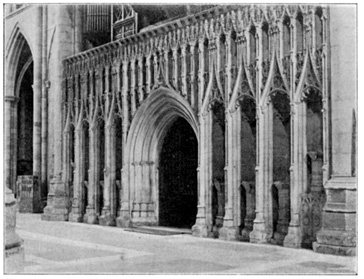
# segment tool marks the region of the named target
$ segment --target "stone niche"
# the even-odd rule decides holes
[[[41,204],[40,193],[39,181],[37,176],[27,175],[17,176],[17,186],[18,191],[17,195],[18,205],[19,212],[24,213],[37,213],[41,212],[42,208]]]

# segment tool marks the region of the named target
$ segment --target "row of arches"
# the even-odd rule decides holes
[[[306,216],[305,223],[300,219],[302,227],[307,226],[308,247],[313,242],[315,231],[312,226],[320,227],[321,211],[317,206],[322,206],[321,202],[312,206],[309,200],[301,195],[316,196],[319,200],[322,195],[322,159],[320,165],[320,156],[315,156],[315,166],[313,171],[311,154],[323,154],[322,131],[322,96],[319,90],[309,86],[300,105],[304,107],[303,114],[306,134],[303,138],[292,138],[292,107],[288,94],[282,90],[272,91],[269,95],[269,104],[264,108],[267,121],[263,130],[259,128],[256,103],[253,97],[242,96],[238,98],[238,110],[232,113],[237,115],[233,121],[239,132],[235,134],[235,145],[231,146],[229,141],[226,109],[222,100],[218,98],[211,101],[209,111],[211,122],[206,124],[203,119],[199,119],[200,125],[209,127],[203,136],[198,133],[196,117],[192,109],[185,99],[171,89],[161,88],[151,93],[136,112],[126,138],[124,133],[122,120],[117,113],[110,126],[106,121],[100,127],[101,145],[95,147],[88,142],[87,130],[91,130],[87,125],[78,137],[76,131],[71,133],[71,138],[75,138],[75,144],[69,141],[77,150],[72,151],[74,158],[83,158],[75,163],[75,172],[69,176],[68,182],[72,188],[73,200],[71,212],[72,220],[76,221],[97,222],[108,225],[153,224],[177,226],[191,226],[196,217],[196,226],[199,216],[204,219],[207,225],[208,234],[218,237],[221,229],[225,226],[232,180],[229,170],[231,153],[235,151],[238,155],[232,166],[239,169],[237,178],[238,184],[230,201],[236,209],[233,214],[238,232],[237,238],[250,241],[257,210],[257,198],[262,190],[264,194],[264,220],[269,242],[282,244],[288,232],[291,221],[292,200],[301,199],[302,209],[301,217]],[[185,155],[187,159],[182,161],[184,149],[179,144],[176,148],[169,146],[169,141],[173,142],[189,141],[184,137],[183,117],[199,138],[199,160],[209,154],[197,167],[197,175],[187,162],[194,154]],[[307,173],[307,184],[297,192],[292,193],[292,168],[293,162],[292,147],[299,144],[297,140],[301,142],[301,150],[304,154],[304,167],[298,172]],[[101,157],[98,173],[93,186],[89,186],[90,172],[85,175],[87,169],[94,169],[88,165],[89,155],[85,149],[95,148],[105,154],[93,155]],[[262,162],[258,151],[267,158],[263,160],[267,179],[261,183],[257,175],[257,168]],[[193,187],[189,197],[182,189],[198,176]],[[212,165],[210,170],[206,170],[205,162]],[[67,166],[73,165],[72,156]],[[198,210],[205,207],[202,216]],[[303,206],[303,202],[308,202],[307,207]],[[262,140],[265,144],[260,149]],[[260,126],[264,122],[260,118]],[[311,222],[315,218],[316,225]],[[178,167],[167,168],[171,165]],[[184,196],[182,203],[180,196]]]
[[[107,117],[103,110],[96,123],[84,120],[84,114],[68,123],[65,114],[63,180],[68,186],[70,220],[113,225],[119,222],[121,226],[129,224],[155,224],[171,226],[191,226],[199,216],[207,219],[209,233],[217,237],[226,223],[230,203],[239,208],[234,211],[235,225],[238,229],[238,237],[248,241],[256,220],[258,188],[265,187],[264,206],[271,242],[282,244],[291,220],[291,185],[292,145],[297,142],[292,136],[292,123],[290,97],[279,91],[270,95],[270,105],[266,112],[269,116],[269,122],[264,131],[259,129],[256,116],[257,105],[252,98],[239,98],[238,117],[234,118],[240,132],[235,139],[235,149],[231,147],[225,102],[221,98],[211,103],[211,120],[209,130],[198,131],[203,120],[197,121],[194,104],[197,98],[193,87],[189,87],[191,97],[181,96],[174,91],[183,91],[189,69],[197,77],[197,66],[204,65],[205,83],[211,81],[209,66],[213,61],[213,41],[206,40],[203,45],[203,58],[197,55],[198,44],[161,53],[156,53],[147,59],[127,63],[127,99],[131,123],[125,123],[125,116],[112,108]],[[309,203],[302,209],[307,227],[307,243],[311,243],[314,230],[310,224],[313,212],[311,200],[322,190],[322,136],[316,131],[323,131],[320,97],[318,91],[312,90],[307,93],[305,104],[306,137],[302,139],[307,180],[310,186],[299,192],[308,194],[301,201]],[[65,94],[75,91],[76,102],[72,104],[78,112],[82,110],[81,97],[90,92],[99,98],[100,91],[105,105],[111,101],[108,91],[119,93],[123,81],[118,70],[107,67],[101,71],[101,82],[96,73],[87,73],[86,78],[78,76],[66,86],[74,87]],[[237,57],[236,34],[232,33],[231,37],[222,35],[219,41],[220,54],[216,63],[221,66],[226,64],[227,53],[231,51],[233,57]],[[257,50],[256,29],[252,26],[246,50],[250,73],[254,75]],[[230,153],[239,150],[235,166],[238,170],[238,185],[231,200]],[[257,177],[256,167],[261,163],[260,155],[263,151],[268,157],[266,170],[270,172],[268,180],[261,183]],[[288,17],[284,22],[283,36],[284,53],[291,48],[290,25]],[[161,76],[168,80],[169,89],[151,90],[152,78],[155,85]],[[266,41],[264,56],[269,56],[270,47],[268,29],[263,26],[263,45]],[[257,147],[262,138],[268,138],[264,151]],[[207,141],[209,157],[199,162],[206,152],[205,147]],[[167,62],[163,74],[159,74],[163,62]],[[204,169],[206,163],[211,163],[211,170]],[[232,59],[233,65],[239,59]],[[186,150],[187,144],[193,147]],[[226,87],[222,78],[222,86]],[[162,60],[162,55],[168,59]]]
[[[307,87],[305,97],[300,104],[304,110],[303,117],[302,134],[304,138],[293,137],[292,130],[295,124],[292,118],[292,106],[288,94],[282,91],[275,91],[270,94],[270,102],[264,113],[270,115],[264,131],[259,130],[259,125],[263,125],[263,118],[257,123],[257,106],[253,98],[246,96],[239,99],[239,109],[234,113],[238,116],[232,118],[238,123],[233,126],[236,133],[229,134],[221,123],[226,123],[224,106],[220,104],[214,104],[211,109],[212,117],[212,132],[211,136],[212,146],[211,213],[211,235],[217,237],[223,232],[224,226],[229,225],[226,215],[229,208],[227,199],[232,198],[235,238],[245,241],[250,241],[256,215],[259,210],[256,206],[257,198],[263,201],[263,221],[266,225],[266,241],[276,244],[283,245],[291,224],[292,208],[296,207],[290,203],[298,200],[299,214],[299,225],[302,229],[302,247],[312,248],[312,244],[315,240],[316,232],[321,228],[322,210],[325,200],[323,184],[323,155],[324,151],[323,140],[323,111],[322,94],[317,88]],[[293,157],[297,149],[304,158],[300,174],[306,176],[300,183],[304,184],[297,195],[292,189],[295,185],[296,173],[293,173],[293,166],[298,164]],[[262,164],[262,160],[258,155],[258,149],[266,164],[264,177],[269,177],[266,181],[260,182],[257,171]],[[232,162],[225,159],[229,152],[239,153]],[[228,172],[229,164],[240,170]],[[261,147],[259,141],[264,141],[266,146]],[[227,183],[235,184],[229,190]],[[234,137],[233,142],[229,142],[228,137]],[[230,198],[228,191],[234,191]],[[259,196],[259,190],[263,193],[263,197]],[[236,172],[238,177],[233,177]]]

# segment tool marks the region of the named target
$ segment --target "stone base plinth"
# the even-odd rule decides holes
[[[90,224],[98,224],[98,217],[94,208],[86,208],[86,214],[84,216],[84,222]]]
[[[283,224],[278,222],[277,229],[276,233],[275,231],[274,233],[272,241],[272,243],[280,245],[283,245],[284,241],[285,238],[288,232],[288,224]]]
[[[238,235],[238,240],[240,241],[249,242],[250,240],[250,233],[252,232],[252,228],[250,228],[244,227],[242,231],[241,230],[241,235]]]
[[[239,229],[235,227],[222,227],[219,231],[219,239],[231,241],[233,240],[237,240],[238,239]]]
[[[313,250],[316,252],[326,254],[330,254],[344,256],[354,256],[357,254],[356,251],[356,247],[351,247],[337,246],[321,244],[314,242],[313,245]]]
[[[20,247],[15,247],[10,249],[6,249],[5,252],[5,274],[19,273],[23,272],[24,268],[24,251],[23,247],[19,246]]]
[[[83,221],[83,215],[79,213],[75,212],[71,212],[69,215],[69,221],[71,222],[75,222],[82,223]]]
[[[129,210],[120,210],[119,213],[119,217],[117,217],[116,222],[116,226],[119,227],[126,228],[131,226],[131,220],[129,212]]]
[[[56,178],[51,180],[50,184],[50,188],[49,193],[47,199],[47,205],[44,209],[43,213],[41,217],[42,220],[51,221],[68,221],[69,217],[69,213],[68,209],[69,205],[69,200],[67,196],[66,189],[66,185],[61,180]]]
[[[339,255],[352,256],[356,255],[356,236],[355,232],[335,231],[325,230],[321,230],[316,234],[317,241],[313,243],[313,250],[320,253],[331,254]]]
[[[316,235],[316,242],[314,242],[313,247],[314,251],[327,254],[344,255],[355,255],[357,242],[356,239],[356,206],[357,202],[356,189],[356,179],[353,177],[337,177],[333,176],[329,182],[325,185],[326,197],[326,203],[323,212],[323,222],[321,230]]]
[[[136,226],[143,225],[149,226],[148,225],[154,226],[158,224],[156,217],[155,211],[155,207],[154,203],[150,202],[134,202],[132,206],[131,219],[131,223]]]
[[[283,246],[293,248],[301,248],[302,240],[301,232],[301,228],[298,226],[291,226],[288,228],[288,232],[284,239]]]
[[[103,226],[115,226],[116,224],[115,216],[111,214],[109,210],[102,210],[102,214],[99,218],[99,224]]]
[[[265,228],[265,226],[263,222],[254,222],[253,229],[249,236],[250,238],[250,242],[253,243],[267,243],[267,234]]]
[[[129,226],[131,227],[144,226],[157,226],[158,224],[158,222],[154,216],[146,217],[136,217],[134,213],[134,218],[133,216],[130,220]]]
[[[13,194],[10,189],[6,186],[5,191],[5,236],[4,246],[5,250],[5,273],[18,273],[23,271],[24,265],[24,251],[22,247],[23,240],[17,235],[15,231],[16,227],[16,201]]]
[[[208,226],[207,226],[204,224],[199,223],[195,222],[197,223],[192,227],[191,232],[192,230],[192,235],[198,237],[209,237],[210,235]]]

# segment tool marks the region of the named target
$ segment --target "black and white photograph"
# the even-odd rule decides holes
[[[3,112],[2,154],[3,178],[3,275],[358,275],[358,28],[358,4],[318,2],[299,3],[205,2],[93,2],[87,3],[3,3]]]

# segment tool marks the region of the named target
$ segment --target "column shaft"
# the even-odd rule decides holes
[[[43,83],[42,90],[42,120],[41,151],[42,155],[41,160],[41,195],[42,203],[46,202],[48,190],[47,181],[48,172],[47,174],[48,161],[47,159],[48,141],[48,87],[47,89],[48,81],[48,69],[47,48],[48,16],[47,18],[48,12],[47,5],[43,5],[43,19],[42,28],[43,26],[42,35],[42,79]]]
[[[42,28],[36,28],[35,33],[35,49],[33,57],[34,68],[33,93],[33,132],[33,175],[40,179],[41,173],[41,130],[42,100]],[[42,7],[43,6],[39,5],[36,10],[37,16],[37,22],[36,26],[42,27]]]

